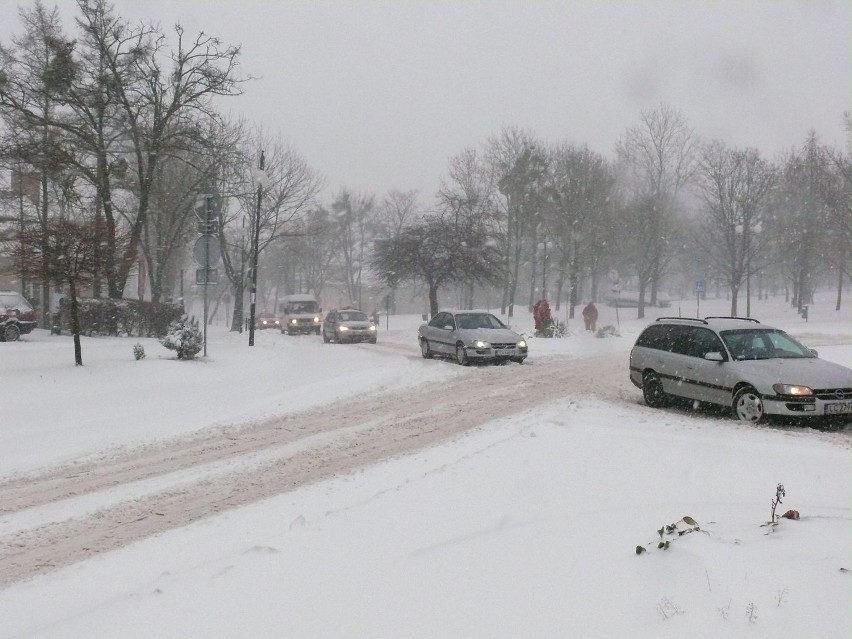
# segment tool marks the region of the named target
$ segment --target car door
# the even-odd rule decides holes
[[[431,346],[434,351],[444,354],[453,354],[455,349],[454,333],[455,327],[455,323],[451,314],[446,312],[442,312],[437,314],[429,323],[429,341]]]
[[[694,394],[691,376],[692,370],[690,365],[693,363],[688,355],[688,345],[695,327],[680,325],[670,325],[662,344],[662,355],[658,370],[660,374],[664,389],[667,393],[681,397],[693,398]]]
[[[724,347],[719,337],[710,328],[696,327],[692,330],[687,346],[687,355],[689,359],[686,365],[687,374],[690,379],[690,397],[700,401],[724,405],[730,404],[731,398],[731,391],[726,372],[726,362],[715,361],[706,359],[707,353],[720,353],[723,358],[727,359]]]

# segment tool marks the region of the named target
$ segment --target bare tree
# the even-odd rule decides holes
[[[501,270],[504,276],[501,312],[513,316],[520,268],[526,253],[534,258],[535,232],[541,212],[545,205],[545,184],[547,177],[547,160],[546,153],[530,134],[515,128],[505,128],[499,137],[489,140],[485,154],[497,188],[502,197],[500,204],[500,251],[504,258],[504,265]]]
[[[342,189],[331,204],[331,211],[335,221],[331,231],[335,236],[340,258],[340,275],[345,284],[349,301],[362,308],[362,285],[369,256],[368,252],[374,238],[375,220],[375,204],[373,196],[355,194],[346,189]]]
[[[499,224],[496,215],[495,191],[490,173],[477,152],[473,149],[468,148],[458,155],[451,158],[448,175],[442,182],[437,195],[438,209],[447,223],[451,224],[456,233],[475,231],[493,237]],[[474,305],[475,287],[476,280],[472,277],[466,282],[461,283],[463,288],[463,300],[461,306],[471,309]]]
[[[720,141],[703,146],[698,163],[698,187],[704,202],[704,214],[700,237],[696,243],[696,249],[706,255],[710,264],[723,276],[731,294],[731,316],[737,316],[739,290],[744,281],[750,285],[750,279],[758,265],[768,235],[760,233],[766,221],[764,207],[776,180],[776,171],[772,165],[760,158],[759,153],[753,149],[737,150],[728,148]],[[750,290],[746,292],[747,306],[746,315],[750,316]]]
[[[371,258],[370,268],[379,280],[393,288],[404,281],[422,281],[428,288],[430,313],[434,315],[439,310],[438,293],[441,287],[454,283],[463,283],[472,280],[486,284],[496,284],[502,280],[501,259],[493,241],[484,230],[475,226],[456,227],[453,220],[439,215],[431,215],[405,228],[394,238],[377,244]]]
[[[828,161],[826,149],[820,144],[815,132],[811,131],[802,146],[789,152],[781,164],[778,190],[774,205],[779,225],[783,227],[784,233],[779,239],[780,254],[793,286],[793,296],[791,302],[800,312],[803,305],[812,303],[818,267],[822,266],[821,251],[823,236],[821,230],[827,223],[828,210],[824,198]]]
[[[321,186],[320,179],[299,154],[279,137],[271,137],[259,132],[246,135],[238,145],[239,149],[227,166],[223,166],[221,187],[224,203],[222,210],[220,244],[225,272],[234,287],[234,306],[231,330],[240,330],[242,325],[243,297],[248,271],[254,256],[254,238],[258,238],[256,248],[258,257],[286,236],[303,234],[302,217],[308,213]],[[257,194],[259,156],[262,151],[264,158],[262,200],[258,203]]]
[[[627,129],[616,148],[622,168],[622,176],[626,182],[625,187],[634,203],[629,207],[633,214],[632,225],[634,239],[637,244],[633,251],[636,257],[639,280],[639,300],[638,317],[644,317],[646,287],[650,286],[650,304],[656,304],[656,295],[675,221],[677,197],[680,191],[693,175],[695,139],[693,133],[680,113],[666,104],[655,109],[641,111],[639,124]]]
[[[548,190],[551,206],[545,218],[546,237],[553,241],[558,256],[557,307],[566,276],[569,284],[569,317],[574,319],[574,308],[579,303],[580,275],[586,267],[593,279],[610,233],[609,212],[616,177],[605,158],[586,147],[562,144],[553,149],[550,162],[550,179]],[[593,284],[592,298],[596,291]]]

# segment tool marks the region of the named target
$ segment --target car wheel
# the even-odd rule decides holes
[[[469,364],[469,360],[467,356],[465,346],[461,343],[456,344],[456,360],[459,365],[466,366]]]
[[[646,405],[653,408],[664,407],[668,402],[668,397],[663,388],[662,383],[658,375],[652,371],[648,371],[643,376],[642,387],[643,395]]]
[[[322,335],[323,341],[324,343],[328,343],[330,342],[330,338],[328,336],[325,331],[322,331]]]
[[[422,357],[425,359],[429,359],[433,358],[433,354],[430,348],[428,341],[425,339],[421,339],[420,344]]]
[[[377,342],[377,340],[375,339],[369,340],[369,343],[372,344],[376,344]]]
[[[8,342],[17,341],[20,335],[20,331],[19,327],[13,324],[10,324],[5,326],[2,332],[2,336],[4,341]]]
[[[513,361],[517,362],[519,365],[523,365],[525,360],[525,358],[518,358]]]
[[[315,328],[315,333],[316,335],[320,335],[321,329],[317,328],[316,330]]]
[[[762,399],[755,389],[751,387],[743,387],[735,394],[733,402],[733,409],[738,419],[755,424],[760,423],[765,417],[765,409]]]

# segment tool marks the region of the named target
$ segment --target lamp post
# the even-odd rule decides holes
[[[259,162],[259,167],[255,174],[255,180],[257,184],[257,200],[251,248],[252,272],[251,278],[250,301],[249,336],[249,346],[254,346],[255,326],[256,304],[259,239],[259,231],[262,199],[264,183],[266,179],[266,174],[264,169],[265,157],[262,149]]]

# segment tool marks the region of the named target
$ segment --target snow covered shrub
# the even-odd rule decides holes
[[[620,333],[617,328],[611,325],[607,325],[598,329],[596,333],[596,338],[620,337]]]
[[[143,345],[140,343],[136,343],[133,347],[133,353],[134,357],[137,361],[145,358],[145,353]]]
[[[203,335],[197,321],[194,317],[188,318],[185,316],[181,319],[170,323],[166,335],[160,340],[162,345],[171,350],[175,350],[179,359],[193,359],[202,348],[203,344]]]

